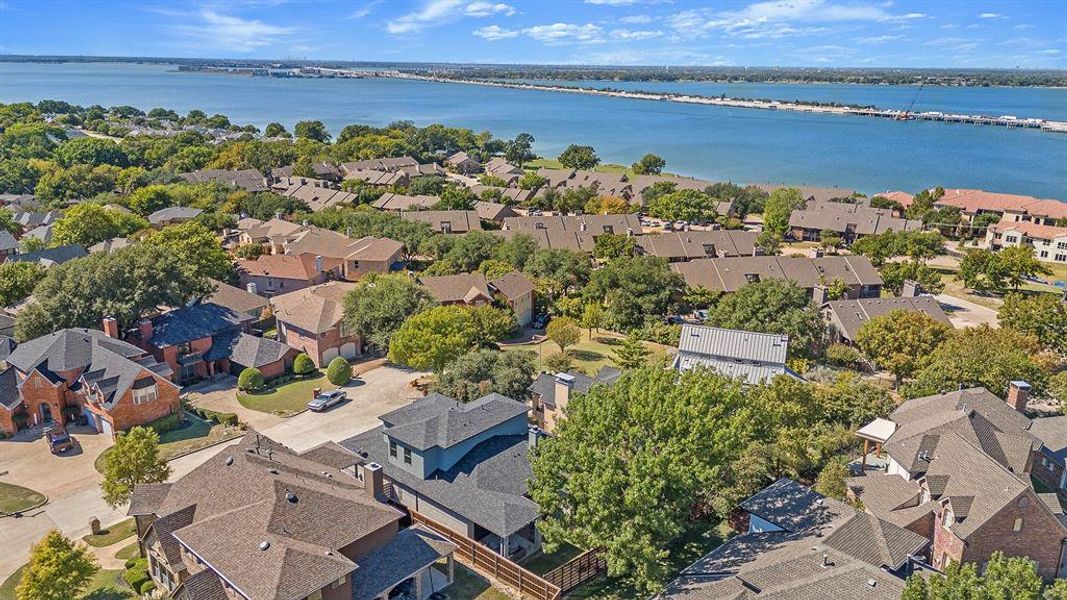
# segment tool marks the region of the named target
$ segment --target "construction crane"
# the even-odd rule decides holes
[[[896,117],[896,120],[908,120],[912,117],[910,115],[919,95],[923,88],[926,82],[921,82],[913,98],[905,111]]]

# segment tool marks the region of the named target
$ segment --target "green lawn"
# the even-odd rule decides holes
[[[489,581],[470,570],[465,566],[457,562],[455,566],[455,581],[444,591],[450,600],[512,600],[509,595],[491,585]]]
[[[136,531],[136,524],[134,518],[129,518],[118,523],[104,530],[99,534],[95,535],[91,534],[85,536],[81,539],[91,546],[98,547],[103,547],[108,546],[135,535]]]
[[[938,266],[933,268],[942,274],[942,281],[945,285],[944,294],[960,298],[997,311],[1003,303],[1003,299],[999,296],[978,294],[964,286],[963,282],[957,279],[957,270],[951,268]],[[1026,293],[1050,293],[1059,295],[1064,291],[1053,286],[1029,282],[1022,285],[1020,291]],[[1046,278],[1051,280],[1064,279],[1066,276],[1058,273],[1067,272],[1064,265],[1047,265],[1057,267],[1057,273]]]
[[[170,460],[176,457],[211,445],[241,435],[242,431],[235,427],[226,426],[204,420],[186,411],[185,417],[188,422],[184,427],[161,434],[159,449],[160,456],[165,460]],[[105,458],[113,448],[109,447],[97,457],[94,463],[96,470],[102,473]]]
[[[294,380],[279,386],[268,392],[262,393],[250,393],[238,392],[237,401],[246,408],[263,412],[288,416],[305,409],[307,404],[312,398],[312,391],[316,388],[325,388],[331,385],[321,371],[307,379]]]
[[[595,332],[590,336],[588,331],[583,328],[581,341],[577,344],[566,349],[574,358],[573,363],[576,368],[590,375],[594,375],[600,368],[607,365],[615,366],[615,355],[614,351],[622,342],[623,338],[603,331]],[[533,351],[535,364],[539,371],[543,370],[541,361],[559,353],[559,348],[552,342],[547,340],[539,344],[532,342],[501,346],[502,351]],[[655,346],[649,345],[650,349],[656,352]]]
[[[5,514],[18,512],[26,510],[41,504],[46,501],[46,497],[42,494],[31,489],[16,485],[5,483],[0,483],[0,514]]]
[[[542,576],[568,562],[582,553],[582,550],[570,545],[564,545],[555,552],[551,554],[541,554],[522,565],[527,569],[532,572]]]
[[[124,547],[115,553],[115,557],[121,560],[128,560],[132,558],[136,558],[140,556],[139,551],[139,545],[136,541]]]
[[[93,578],[89,585],[86,593],[81,596],[79,600],[122,600],[137,597],[129,588],[122,578],[122,570],[100,570]],[[0,600],[16,600],[15,589],[19,583],[24,567],[21,567],[0,585]]]
[[[557,159],[542,158],[524,163],[524,169],[536,171],[541,168],[554,169],[564,169]],[[593,171],[607,173],[624,173],[629,177],[635,176],[633,170],[628,166],[616,164],[609,164],[605,163],[596,166]]]

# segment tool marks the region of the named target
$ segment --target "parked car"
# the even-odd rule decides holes
[[[74,448],[74,440],[62,427],[56,427],[47,432],[46,436],[52,453],[55,454],[61,454]]]
[[[672,315],[664,317],[664,323],[669,325],[672,324],[680,324],[684,323],[684,319],[680,316],[676,315]]]
[[[314,412],[320,412],[340,403],[346,399],[346,392],[338,389],[333,391],[322,392],[316,396],[313,400],[308,403],[308,409]]]
[[[532,327],[535,329],[544,329],[547,325],[550,320],[550,316],[546,313],[542,313],[534,318],[532,322]]]
[[[701,309],[694,312],[694,317],[701,322],[703,322],[707,320],[709,314],[708,310]]]

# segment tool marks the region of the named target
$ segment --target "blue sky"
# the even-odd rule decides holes
[[[521,63],[699,65],[1023,67],[1067,68],[1067,0],[727,0],[242,0],[187,2],[140,0],[0,0],[0,53],[273,58]]]

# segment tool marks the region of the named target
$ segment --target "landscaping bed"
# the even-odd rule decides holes
[[[237,399],[242,406],[249,409],[267,413],[285,416],[290,416],[306,409],[306,405],[312,398],[312,393],[315,388],[325,389],[332,386],[321,371],[303,378],[293,379],[262,392],[238,392]]]
[[[16,485],[7,483],[0,483],[0,514],[8,514],[25,511],[41,505],[47,501],[46,496],[31,489]]]

